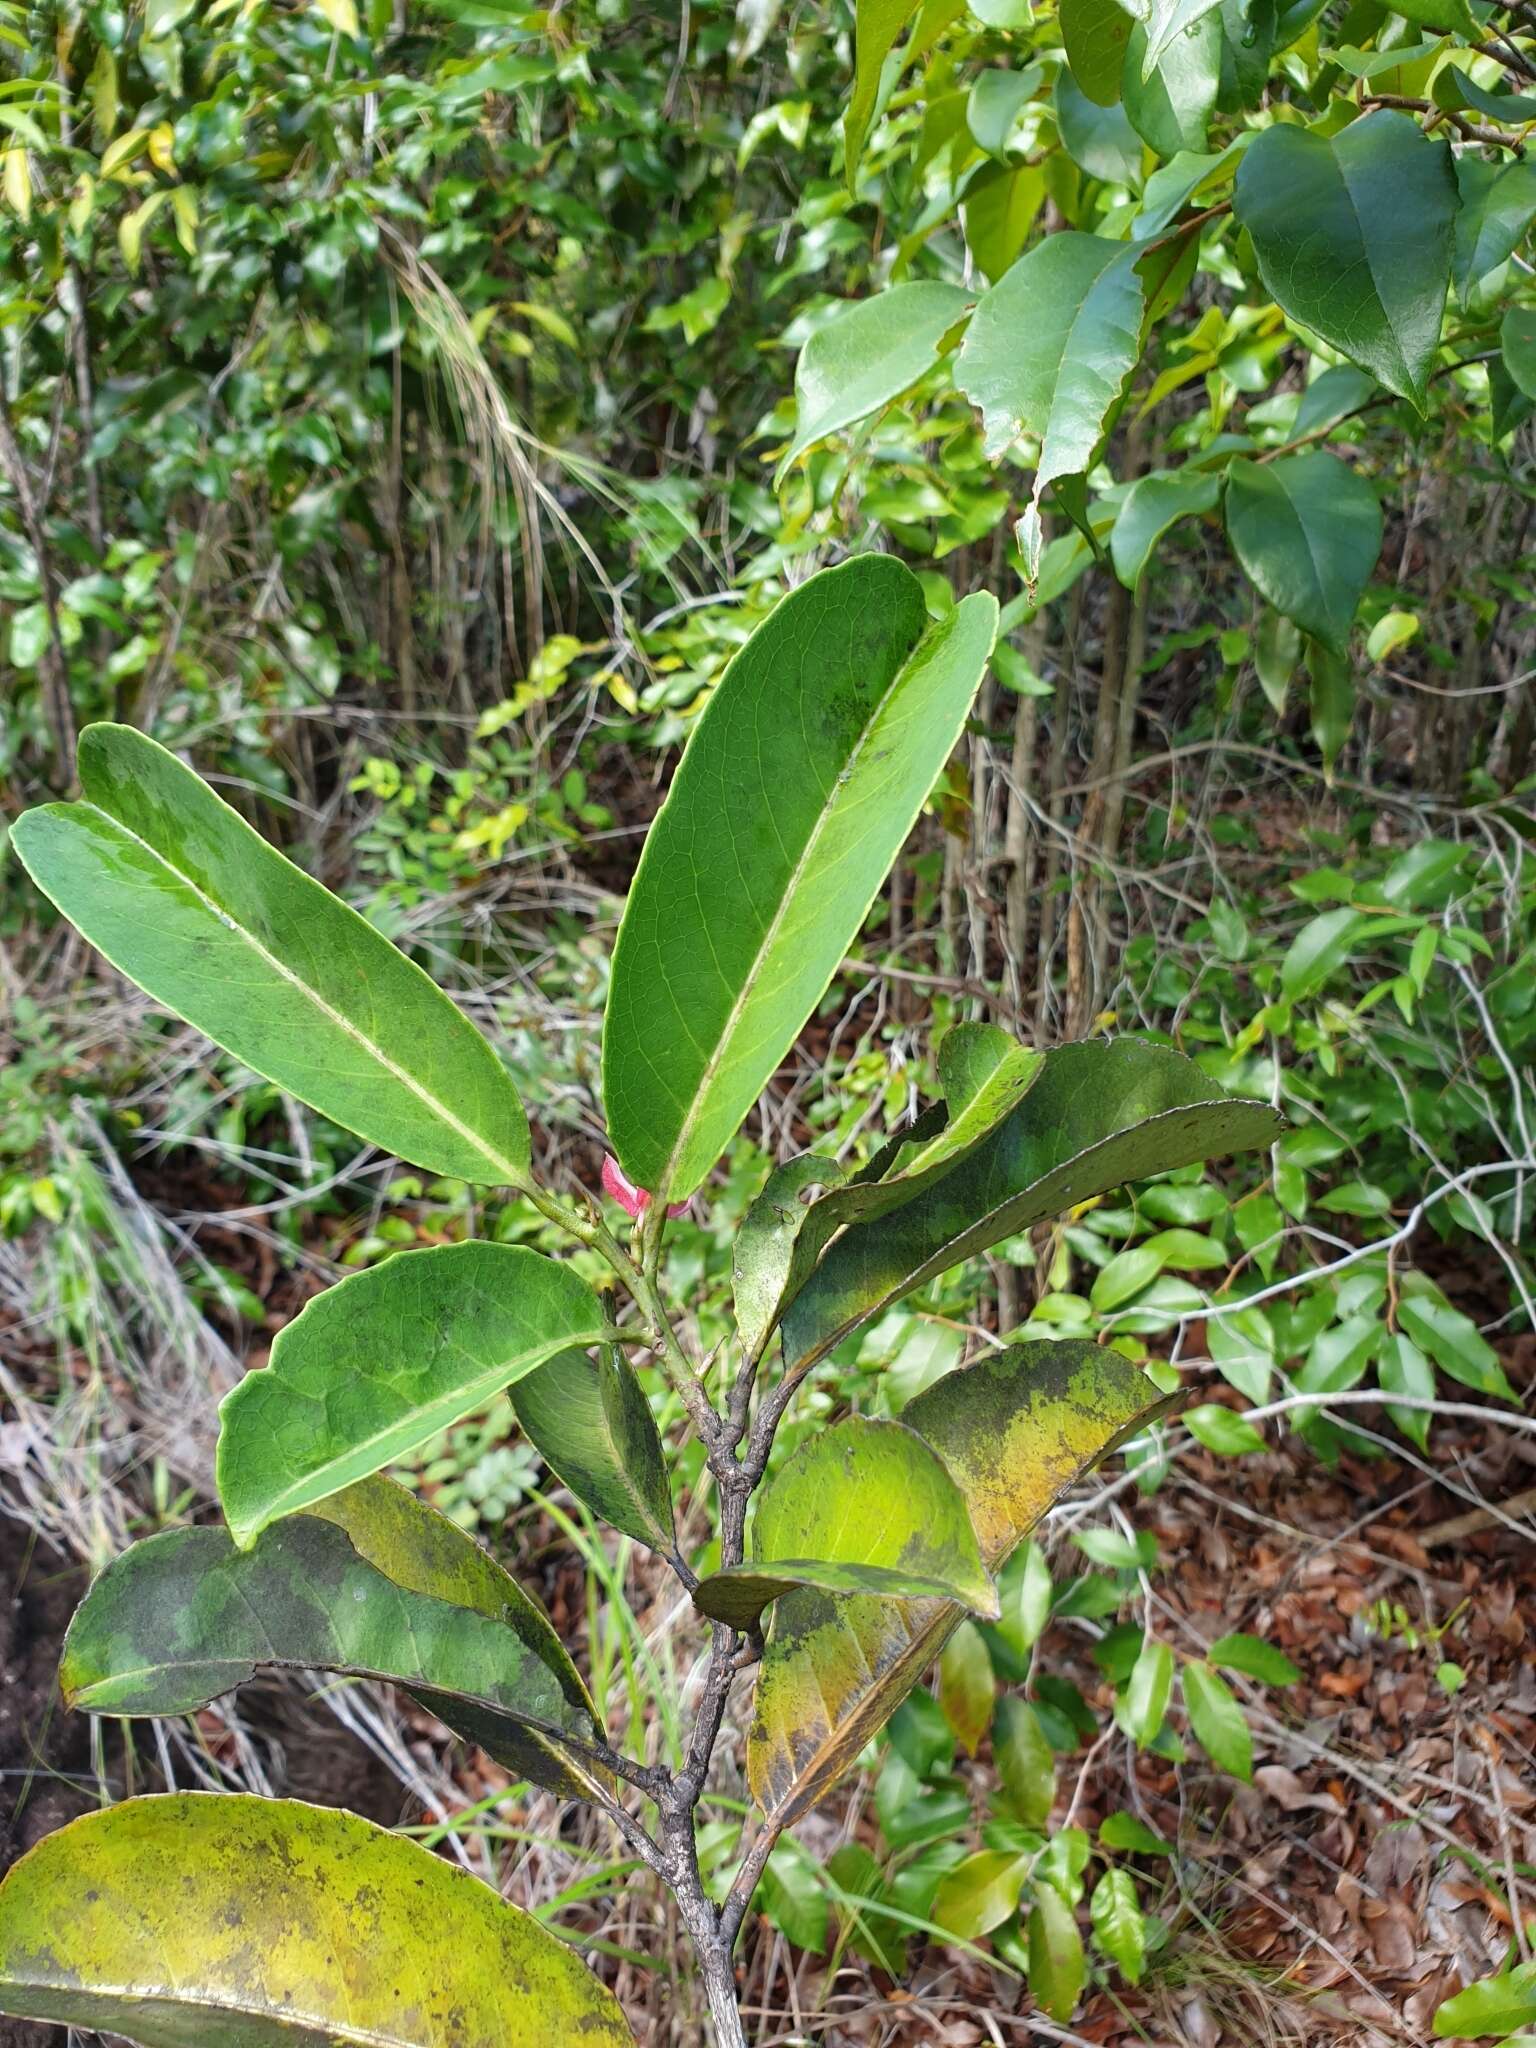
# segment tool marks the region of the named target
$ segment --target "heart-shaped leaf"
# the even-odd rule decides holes
[[[594,1356],[583,1350],[565,1351],[520,1379],[510,1395],[520,1426],[567,1487],[613,1527],[666,1555],[673,1548],[675,1537],[671,1495],[660,1439],[650,1405],[632,1369],[614,1347],[602,1346]]]
[[[563,1941],[473,1877],[421,1847],[349,1813],[294,1802],[212,1793],[180,1793],[129,1801],[88,1815],[42,1840],[0,1883],[0,2012],[130,2036],[145,2048],[344,2048],[536,2048],[632,2048],[633,2038],[618,2005]]]
[[[1122,1183],[1222,1154],[1265,1146],[1278,1137],[1283,1121],[1269,1105],[1227,1097],[1182,1055],[1163,1047],[1127,1039],[1065,1046],[1051,1052],[1022,1102],[986,1140],[915,1200],[874,1222],[853,1224],[836,1240],[786,1313],[784,1344],[786,1366],[798,1376],[848,1333],[928,1278],[1062,1210]]]
[[[971,294],[941,282],[920,281],[897,285],[849,305],[815,330],[802,348],[795,371],[796,423],[794,436],[778,465],[779,479],[809,447],[882,409],[911,387],[936,362],[939,344],[971,304]]]
[[[996,633],[997,605],[990,595],[975,593],[930,627],[919,579],[888,555],[865,555],[813,577],[782,602],[727,668],[698,724],[644,849],[616,944],[603,1042],[603,1092],[614,1148],[631,1180],[670,1201],[691,1195],[730,1139],[824,992],[963,727]]]
[[[309,1303],[276,1337],[266,1369],[248,1375],[222,1402],[216,1473],[226,1519],[237,1542],[247,1547],[267,1525],[375,1472],[474,1410],[561,1351],[598,1342],[609,1330],[598,1296],[574,1270],[528,1249],[474,1241],[405,1252],[343,1281]]]
[[[1230,465],[1226,504],[1227,532],[1241,565],[1268,603],[1338,655],[1346,651],[1357,605],[1379,555],[1382,536],[1381,508],[1369,483],[1329,452],[1312,450],[1265,464],[1239,459]]]
[[[510,1767],[571,1796],[592,1797],[591,1775],[543,1738],[568,1734],[586,1743],[602,1739],[594,1708],[570,1658],[541,1610],[473,1540],[394,1483],[376,1477],[266,1531],[250,1551],[239,1551],[222,1528],[174,1529],[135,1543],[96,1579],[69,1626],[59,1677],[66,1703],[95,1713],[138,1716],[188,1714],[251,1679],[263,1666],[321,1670],[386,1680],[408,1687],[451,1727]]]
[[[17,821],[11,840],[33,880],[114,966],[251,1068],[367,1140],[437,1173],[491,1185],[521,1182],[530,1159],[527,1122],[515,1088],[495,1052],[450,1000],[366,921],[268,845],[175,756],[132,728],[105,724],[87,727],[79,741],[80,802],[42,806]]]
[[[902,1420],[934,1450],[964,1495],[986,1569],[994,1574],[1061,1491],[1168,1404],[1140,1373],[1116,1353],[1083,1342],[1015,1346],[945,1377],[907,1406]],[[954,1602],[841,1598],[813,1589],[789,1592],[776,1604],[758,1679],[747,1761],[753,1795],[776,1822],[787,1825],[810,1809],[855,1762],[860,1751],[931,1664],[965,1613]]]
[[[1351,123],[1334,137],[1283,122],[1261,131],[1243,157],[1234,185],[1236,214],[1251,236],[1263,283],[1285,312],[1425,412],[1428,374],[1439,345],[1459,196],[1450,149],[1444,141],[1431,139],[1404,112],[1379,110]]]
[[[997,1595],[982,1561],[965,1498],[928,1444],[900,1423],[852,1417],[806,1440],[762,1492],[757,1503],[750,1563],[711,1574],[694,1592],[695,1603],[703,1612],[740,1628],[753,1625],[764,1606],[797,1586],[891,1598],[934,1597],[956,1601],[988,1618],[997,1615]]]

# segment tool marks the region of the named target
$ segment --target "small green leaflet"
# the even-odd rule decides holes
[[[1104,1871],[1090,1898],[1090,1919],[1096,1945],[1116,1963],[1128,1983],[1134,1986],[1139,1983],[1145,1959],[1145,1929],[1133,1878],[1120,1867]]]
[[[1181,1677],[1183,1699],[1193,1733],[1218,1767],[1246,1781],[1252,1778],[1252,1738],[1240,1704],[1226,1684],[1208,1663],[1196,1659],[1184,1665]]]

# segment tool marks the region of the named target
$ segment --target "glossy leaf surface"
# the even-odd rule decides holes
[[[1166,1404],[1147,1380],[1117,1354],[1083,1343],[1014,1346],[962,1371],[950,1373],[907,1406],[902,1420],[935,1450],[965,1496],[985,1566],[995,1573],[1059,1492]],[[810,1809],[855,1762],[861,1749],[931,1664],[965,1613],[951,1601],[892,1602],[803,1590],[789,1594],[776,1605],[758,1680],[748,1747],[748,1774],[753,1794],[765,1810],[789,1822]]]
[[[565,1943],[461,1869],[353,1814],[292,1802],[208,1792],[136,1799],[89,1815],[45,1838],[0,1883],[0,2011],[129,2036],[147,2048],[456,2048],[618,2048],[634,2040],[615,2001]]]
[[[349,1130],[419,1166],[477,1183],[502,1184],[522,1177],[530,1158],[527,1122],[515,1088],[494,1051],[458,1008],[372,926],[270,846],[173,754],[130,727],[95,724],[79,742],[80,802],[42,806],[16,822],[11,841],[35,882],[114,966],[241,1061]]]
[[[859,159],[876,106],[883,68],[908,20],[918,11],[918,0],[857,0],[855,11],[855,76],[844,122],[844,143],[847,177],[851,189],[856,185]]]
[[[650,1405],[631,1367],[613,1346],[601,1346],[594,1355],[580,1349],[563,1352],[519,1381],[510,1395],[520,1426],[567,1488],[611,1526],[665,1555],[675,1543],[672,1501],[660,1439]]]
[[[959,1602],[982,1615],[997,1615],[996,1594],[982,1560],[965,1497],[931,1448],[902,1423],[851,1417],[808,1439],[764,1488],[758,1499],[749,1564],[715,1573],[702,1583],[693,1597],[702,1611],[739,1627],[754,1623],[763,1606],[799,1585],[834,1593],[865,1593],[880,1597],[938,1597]]]
[[[406,1252],[350,1277],[311,1301],[274,1341],[269,1366],[248,1376],[223,1400],[217,1458],[218,1486],[227,1521],[237,1541],[248,1545],[267,1524],[338,1491],[403,1455],[565,1349],[596,1343],[608,1326],[598,1297],[573,1269],[525,1248],[469,1242]]]
[[[813,577],[784,600],[727,668],[698,724],[644,849],[617,940],[603,1042],[604,1094],[614,1148],[629,1177],[667,1199],[684,1199],[703,1180],[823,994],[957,738],[990,654],[998,608],[990,595],[975,593],[930,627],[919,579],[888,555],[865,555]]]
[[[1252,238],[1263,282],[1285,312],[1423,411],[1427,404],[1427,377],[1439,344],[1459,192],[1447,143],[1427,137],[1409,115],[1382,109],[1352,122],[1333,138],[1286,123],[1260,132],[1243,157],[1234,186],[1237,216]]]
[[[1213,511],[1221,496],[1220,474],[1186,467],[1177,471],[1150,473],[1134,482],[1121,504],[1110,537],[1110,555],[1117,577],[1129,588],[1136,588],[1159,541],[1179,519]]]
[[[1274,1142],[1283,1122],[1269,1105],[1226,1097],[1188,1059],[1168,1049],[1128,1039],[1066,1046],[1046,1053],[1042,1073],[1004,1123],[935,1186],[876,1223],[852,1225],[836,1240],[785,1316],[785,1359],[790,1371],[801,1372],[849,1331],[930,1277],[1045,1218],[1127,1180]]]
[[[1356,609],[1381,549],[1382,522],[1379,504],[1369,484],[1335,456],[1314,449],[1265,464],[1238,459],[1230,466],[1226,503],[1227,531],[1238,559],[1262,595],[1285,616],[1338,654],[1346,651]]]
[[[1060,0],[1058,17],[1068,65],[1081,92],[1096,105],[1111,106],[1119,99],[1125,52],[1135,24],[1130,13],[1113,0]]]
[[[1208,126],[1215,111],[1221,75],[1222,34],[1218,15],[1206,12],[1185,31],[1176,35],[1157,58],[1149,58],[1150,36],[1138,22],[1126,50],[1122,99],[1129,122],[1144,142],[1166,161],[1183,153],[1200,154],[1205,151]]]
[[[964,290],[939,282],[921,281],[896,285],[845,308],[813,332],[802,349],[796,366],[796,422],[794,436],[779,464],[780,477],[811,445],[877,412],[912,386],[936,361],[940,342],[972,301]]]

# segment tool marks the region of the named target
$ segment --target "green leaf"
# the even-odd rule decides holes
[[[850,191],[856,187],[859,160],[878,99],[884,66],[908,21],[918,12],[919,0],[855,0],[855,72],[853,89],[844,119],[844,139],[846,174]]]
[[[1280,122],[1259,134],[1245,154],[1235,180],[1237,218],[1250,233],[1264,286],[1290,316],[1426,413],[1428,375],[1440,342],[1441,322],[1451,267],[1453,225],[1459,200],[1450,147],[1431,139],[1405,113],[1382,109],[1352,122],[1334,137]]]
[[[1034,1996],[1049,2015],[1061,2024],[1069,2020],[1080,1997],[1085,1977],[1085,1955],[1073,1910],[1050,1884],[1037,1884],[1027,1924],[1028,1979]]]
[[[1483,1338],[1470,1318],[1447,1303],[1437,1290],[1410,1291],[1406,1286],[1398,1304],[1398,1320],[1403,1331],[1428,1354],[1443,1371],[1460,1383],[1495,1398],[1515,1401],[1519,1398],[1505,1374],[1494,1349]]]
[[[999,1927],[1016,1912],[1031,1858],[1015,1851],[983,1850],[969,1856],[945,1876],[936,1893],[931,1916],[935,1924],[960,1942],[974,1942]]]
[[[993,1757],[1004,1796],[1013,1816],[1026,1828],[1045,1829],[1055,1801],[1056,1779],[1055,1754],[1032,1707],[1017,1695],[1007,1695],[997,1703],[992,1732]]]
[[[1330,777],[1352,728],[1356,709],[1356,690],[1349,658],[1316,639],[1308,640],[1306,657],[1309,676],[1309,728],[1322,756],[1325,774]]]
[[[1218,6],[1220,0],[1148,0],[1145,14],[1146,32],[1146,50],[1143,62],[1148,73],[1176,43]]]
[[[1504,365],[1512,382],[1523,396],[1536,401],[1536,306],[1511,306],[1505,314],[1500,329],[1500,341]]]
[[[1240,458],[1229,469],[1226,503],[1226,528],[1239,562],[1262,596],[1277,610],[1336,653],[1345,653],[1359,600],[1380,553],[1382,530],[1380,507],[1370,484],[1333,455],[1314,449],[1264,464]]]
[[[261,1667],[311,1669],[381,1679],[407,1687],[465,1739],[478,1743],[511,1769],[572,1796],[592,1797],[592,1774],[540,1737],[570,1735],[585,1743],[602,1739],[594,1708],[574,1666],[543,1612],[474,1541],[398,1485],[375,1477],[325,1503],[322,1510],[287,1518],[242,1553],[222,1528],[172,1529],[134,1544],[96,1579],[69,1626],[60,1671],[61,1691],[70,1706],[101,1714],[147,1716],[190,1713],[250,1680]]]
[[[1095,1278],[1090,1296],[1091,1306],[1100,1314],[1108,1314],[1136,1296],[1163,1271],[1164,1260],[1149,1243],[1131,1247],[1110,1259]]]
[[[1173,1655],[1167,1644],[1151,1636],[1146,1636],[1118,1707],[1117,1718],[1138,1746],[1145,1747],[1154,1741],[1163,1724],[1171,1694],[1173,1675]]]
[[[614,1346],[600,1346],[595,1355],[579,1349],[564,1351],[518,1380],[511,1398],[521,1428],[569,1490],[613,1527],[665,1556],[675,1544],[672,1500],[661,1443],[650,1405],[632,1369]]]
[[[1394,1331],[1384,1340],[1378,1358],[1377,1377],[1383,1393],[1408,1395],[1417,1401],[1434,1400],[1437,1391],[1434,1370],[1424,1352],[1406,1335]],[[1432,1412],[1426,1408],[1388,1405],[1388,1413],[1395,1425],[1422,1450],[1427,1448]]]
[[[1501,270],[1523,238],[1536,214],[1536,165],[1522,158],[1497,166],[1470,154],[1457,158],[1456,169],[1461,202],[1454,229],[1453,274],[1458,298],[1465,309],[1472,307],[1484,282]]]
[[[1033,65],[1019,71],[995,69],[983,71],[972,86],[967,105],[966,124],[978,148],[1004,162],[1009,154],[1011,138],[1019,117],[1039,86],[1043,73],[1041,66]]]
[[[1352,365],[1346,364],[1326,369],[1309,384],[1303,393],[1292,428],[1292,437],[1299,440],[1318,433],[1353,416],[1369,402],[1378,389],[1375,378]]]
[[[1158,155],[1168,161],[1181,153],[1198,154],[1205,152],[1208,127],[1216,106],[1221,74],[1222,33],[1219,17],[1214,12],[1202,14],[1185,32],[1176,34],[1157,57],[1149,57],[1151,38],[1147,28],[1138,22],[1126,48],[1121,94],[1127,117],[1140,138]]]
[[[257,1072],[368,1141],[436,1173],[488,1184],[521,1184],[531,1157],[526,1119],[513,1084],[494,1051],[448,998],[376,930],[267,844],[176,757],[132,728],[98,723],[81,733],[78,758],[82,801],[33,809],[13,826],[11,841],[34,881],[115,967]]]
[[[1047,195],[1044,172],[1036,166],[992,164],[982,167],[967,185],[962,206],[962,218],[967,249],[988,281],[996,283],[1019,258]]]
[[[565,1942],[453,1864],[350,1813],[293,1802],[209,1792],[134,1799],[89,1815],[44,1838],[0,1883],[0,2012],[131,2036],[145,2048],[367,2045],[371,2048],[440,2048],[450,2032],[456,2048],[617,2048],[634,2040],[617,2004]]]
[[[311,1301],[276,1337],[266,1369],[251,1373],[223,1400],[217,1456],[218,1490],[231,1533],[244,1548],[270,1523],[342,1489],[402,1456],[567,1348],[594,1344],[608,1332],[599,1298],[574,1270],[526,1248],[473,1242],[404,1252],[350,1277]]]
[[[1323,912],[1303,926],[1289,948],[1281,965],[1281,988],[1286,1002],[1296,1002],[1316,993],[1351,959],[1356,943],[1372,921],[1359,911],[1342,906]]]
[[[1193,1733],[1218,1767],[1247,1782],[1252,1776],[1252,1739],[1242,1708],[1224,1681],[1207,1662],[1196,1660],[1184,1665],[1181,1676],[1184,1703]]]
[[[1187,1410],[1181,1418],[1197,1441],[1220,1456],[1236,1456],[1265,1450],[1266,1442],[1260,1431],[1243,1416],[1219,1404],[1203,1404]]]
[[[803,1198],[816,1188],[834,1189],[846,1178],[847,1169],[835,1161],[804,1153],[774,1170],[742,1220],[733,1242],[733,1290],[738,1337],[748,1359],[757,1359],[788,1301],[827,1239],[808,1245],[801,1245],[812,1208]]]
[[[1300,663],[1301,651],[1301,636],[1298,628],[1270,605],[1262,608],[1253,647],[1255,670],[1267,700],[1278,716],[1283,716],[1290,683]]]
[[[793,438],[777,466],[778,481],[808,448],[882,409],[917,382],[938,360],[939,344],[971,304],[971,294],[941,282],[902,283],[849,305],[812,333],[801,351],[796,368],[796,426]]]
[[[1121,1812],[1109,1815],[1100,1826],[1099,1839],[1103,1846],[1124,1852],[1169,1857],[1174,1853],[1173,1846],[1155,1834],[1133,1815]]]
[[[1178,520],[1213,512],[1221,496],[1222,479],[1219,473],[1187,466],[1175,472],[1152,472],[1136,480],[1120,503],[1108,545],[1116,575],[1126,587],[1135,590],[1158,543]]]
[[[937,1453],[965,1496],[986,1569],[996,1572],[1059,1493],[1166,1405],[1145,1377],[1115,1353],[1083,1342],[1016,1346],[946,1376],[907,1405],[903,1419]],[[929,1667],[965,1613],[954,1602],[840,1599],[809,1589],[790,1593],[776,1605],[759,1673],[747,1754],[749,1783],[764,1811],[785,1826],[808,1810],[854,1765],[863,1747]]]
[[[1139,1984],[1145,1960],[1145,1926],[1133,1879],[1127,1871],[1117,1868],[1105,1870],[1090,1897],[1090,1919],[1094,1938],[1099,1948],[1115,1962],[1126,1982],[1134,1986]]]
[[[604,1094],[614,1148],[629,1178],[667,1200],[681,1200],[699,1187],[828,985],[957,738],[990,654],[998,614],[995,599],[975,592],[930,628],[919,579],[890,556],[865,555],[813,577],[784,600],[731,663],[700,719],[642,854],[615,949],[603,1044]]]
[[[1135,270],[1136,250],[1093,235],[1065,232],[1049,236],[1025,254],[979,302],[956,362],[956,383],[981,410],[988,454],[1000,456],[1020,433],[1029,432],[1042,441],[1033,491],[1036,499],[1051,480],[1087,468],[1105,424],[1139,353],[1143,285]]]
[[[1436,105],[1453,112],[1471,107],[1507,128],[1520,128],[1536,120],[1536,96],[1518,94],[1511,91],[1495,91],[1476,84],[1466,72],[1454,64],[1448,64],[1435,75],[1433,95]]]
[[[1069,71],[1060,71],[1055,82],[1053,101],[1060,138],[1069,157],[1086,175],[1112,185],[1140,186],[1142,170],[1142,144],[1122,106],[1101,107],[1081,91]]]
[[[1224,1636],[1212,1644],[1208,1652],[1209,1662],[1272,1685],[1287,1685],[1298,1682],[1302,1674],[1297,1666],[1286,1655],[1263,1639],[1246,1634],[1236,1633]]]
[[[1483,2038],[1498,2035],[1536,2023],[1536,1962],[1528,1962],[1472,1984],[1441,2004],[1434,2015],[1433,2026],[1435,2036]]]
[[[1229,1152],[1267,1146],[1278,1136],[1283,1120],[1267,1105],[1228,1098],[1181,1054],[1132,1039],[1064,1046],[1050,1052],[1025,1098],[990,1137],[919,1197],[875,1223],[853,1223],[832,1246],[785,1316],[786,1367],[797,1374],[824,1355],[841,1337],[926,1280],[1004,1239],[1120,1183]]]
[[[716,1572],[703,1580],[693,1596],[700,1611],[738,1627],[753,1626],[763,1607],[799,1586],[836,1594],[865,1594],[888,1599],[934,1598],[954,1600],[990,1618],[998,1613],[996,1592],[982,1559],[963,1494],[936,1453],[904,1423],[852,1417],[806,1440],[763,1490],[757,1501],[749,1563]]]
[[[1114,0],[1059,0],[1058,17],[1068,65],[1080,91],[1093,103],[1107,108],[1119,100],[1125,52],[1135,25],[1130,13]]]
[[[985,1638],[973,1622],[963,1622],[950,1638],[941,1653],[939,1671],[939,1701],[946,1721],[968,1755],[975,1757],[990,1726],[996,1694],[995,1677]]]
[[[1489,429],[1490,445],[1497,448],[1503,440],[1536,412],[1536,397],[1527,395],[1514,381],[1504,357],[1501,353],[1487,365],[1489,400]]]

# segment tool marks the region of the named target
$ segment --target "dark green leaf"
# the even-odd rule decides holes
[[[631,1368],[615,1348],[603,1345],[593,1354],[577,1349],[563,1352],[518,1380],[511,1396],[520,1426],[567,1488],[613,1527],[665,1555],[675,1541],[672,1502],[661,1443],[650,1405]]]
[[[844,121],[844,140],[846,172],[850,190],[856,185],[859,160],[878,99],[884,66],[905,26],[918,11],[919,0],[855,0],[855,78]]]
[[[1279,1650],[1264,1640],[1247,1634],[1237,1633],[1224,1636],[1210,1646],[1208,1657],[1211,1663],[1273,1685],[1287,1685],[1297,1682],[1301,1676],[1299,1668]]]
[[[1429,371],[1437,351],[1451,262],[1453,225],[1459,201],[1450,147],[1426,136],[1413,119],[1396,110],[1380,110],[1352,122],[1334,137],[1281,122],[1261,132],[1243,158],[1234,188],[1238,218],[1251,235],[1263,282],[1285,312],[1425,412]]]
[[[1114,0],[1060,0],[1058,16],[1067,61],[1079,89],[1091,101],[1105,108],[1119,100],[1125,53],[1134,24],[1131,14]]]
[[[1536,166],[1524,158],[1496,166],[1470,154],[1457,158],[1456,169],[1462,204],[1455,223],[1453,271],[1458,298],[1466,309],[1473,306],[1483,283],[1499,272],[1523,238],[1536,214]]]
[[[1070,71],[1059,71],[1054,90],[1054,105],[1062,143],[1073,162],[1088,176],[1113,185],[1139,186],[1142,172],[1142,144],[1121,105],[1100,106],[1079,89]]]
[[[1370,484],[1331,454],[1314,449],[1264,464],[1239,459],[1230,466],[1226,503],[1227,532],[1243,569],[1270,604],[1337,654],[1345,652],[1358,603],[1381,549],[1381,511]]]
[[[993,1757],[1005,1799],[1015,1818],[1027,1828],[1042,1829],[1047,1826],[1055,1799],[1056,1781],[1055,1755],[1032,1707],[1022,1698],[1010,1694],[997,1703],[992,1732]]]
[[[1185,31],[1176,35],[1157,58],[1149,60],[1149,31],[1138,22],[1127,45],[1121,97],[1128,118],[1139,137],[1165,161],[1184,153],[1204,153],[1208,126],[1215,109],[1221,73],[1222,36],[1219,17],[1213,12],[1204,14]]]
[[[834,1244],[790,1308],[785,1325],[785,1359],[790,1370],[802,1371],[847,1333],[922,1282],[997,1242],[1123,1182],[1228,1152],[1269,1145],[1279,1133],[1282,1121],[1269,1106],[1226,1097],[1180,1054],[1132,1039],[1062,1047],[1045,1055],[1044,1069],[1022,1102],[996,1132],[933,1187],[877,1223],[852,1225]]]
[[[1241,1706],[1220,1676],[1204,1661],[1192,1661],[1184,1665],[1181,1676],[1183,1698],[1192,1731],[1219,1768],[1246,1781],[1252,1778],[1252,1739]]]
[[[1136,480],[1121,502],[1110,537],[1110,553],[1117,577],[1127,588],[1136,588],[1156,547],[1177,520],[1214,511],[1221,494],[1222,480],[1219,472],[1186,467],[1174,472],[1153,472]]]
[[[1062,2024],[1069,2020],[1081,1995],[1085,1974],[1085,1957],[1073,1910],[1049,1883],[1036,1885],[1027,1925],[1028,1973],[1031,1991],[1049,2015]]]

